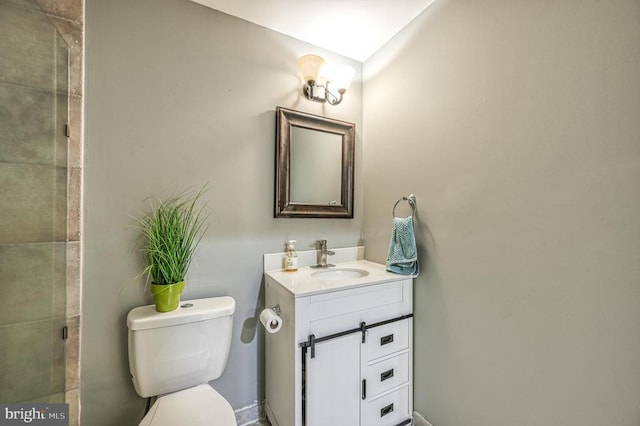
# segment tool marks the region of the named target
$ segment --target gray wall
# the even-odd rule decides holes
[[[415,281],[415,408],[437,426],[493,425],[599,425],[636,426],[640,423],[640,86],[640,3],[636,0],[597,1],[439,0],[365,64],[364,102],[365,242],[369,259],[384,261],[388,244],[391,206],[399,197],[412,192],[417,194],[422,275]]]
[[[261,342],[262,330],[256,328],[256,316],[262,302],[262,253],[281,251],[286,240],[297,239],[299,249],[308,249],[315,239],[327,238],[331,247],[355,246],[361,239],[363,216],[361,151],[362,100],[361,65],[293,39],[209,9],[186,0],[86,0],[86,143],[84,185],[82,364],[82,425],[138,425],[144,403],[134,392],[128,374],[125,317],[130,308],[150,302],[137,275],[142,265],[130,250],[133,233],[128,227],[130,216],[146,207],[142,200],[150,194],[162,195],[175,188],[198,187],[209,181],[208,204],[212,211],[211,224],[189,274],[185,298],[231,295],[237,300],[231,355],[224,375],[212,384],[238,409],[263,399]],[[354,219],[273,219],[275,132],[275,106],[282,106],[357,123],[356,201]],[[302,82],[295,64],[298,57],[307,53],[319,53],[327,59],[349,63],[357,69],[356,79],[342,104],[333,108],[301,99],[299,92]]]

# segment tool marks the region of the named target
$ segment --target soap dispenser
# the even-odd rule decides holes
[[[298,256],[295,250],[294,244],[297,240],[289,240],[287,244],[287,251],[285,261],[285,266],[284,270],[292,272],[297,271],[298,267]]]

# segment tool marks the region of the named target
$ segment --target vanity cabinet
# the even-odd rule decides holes
[[[412,279],[386,272],[383,265],[361,260],[359,266],[373,272],[368,278],[345,283],[318,282],[316,286],[309,286],[282,272],[265,273],[265,303],[267,307],[279,306],[283,325],[279,332],[265,335],[266,413],[273,426],[393,426],[410,424],[412,412]]]

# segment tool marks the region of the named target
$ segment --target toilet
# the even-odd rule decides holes
[[[231,406],[208,382],[217,379],[224,371],[231,345],[232,320],[235,309],[235,300],[230,297],[215,297],[185,301],[174,312],[158,313],[153,305],[132,308],[127,317],[129,365],[131,375],[136,392],[142,397],[159,396],[141,422],[140,426],[237,426],[234,412]]]

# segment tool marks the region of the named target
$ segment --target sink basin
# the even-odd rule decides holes
[[[370,273],[367,271],[362,269],[348,268],[331,268],[317,271],[312,273],[311,276],[317,279],[334,281],[355,279],[367,276]]]

